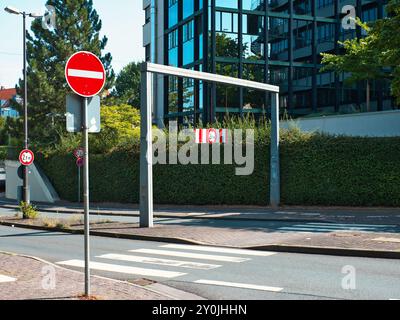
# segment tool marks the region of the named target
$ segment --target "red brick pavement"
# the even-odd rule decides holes
[[[79,300],[84,291],[84,276],[81,272],[77,272],[69,270],[40,261],[33,258],[12,255],[0,253],[0,275],[18,279],[14,282],[8,282],[0,283],[0,300]],[[91,279],[92,292],[94,297],[99,300],[168,300],[172,298],[167,296],[130,283],[111,280],[94,276]]]

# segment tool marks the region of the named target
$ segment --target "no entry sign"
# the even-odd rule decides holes
[[[21,152],[19,158],[20,163],[24,166],[29,166],[33,164],[34,160],[34,153],[30,150],[26,149]]]
[[[106,78],[105,70],[103,64],[97,56],[89,52],[83,51],[76,53],[70,57],[66,65],[65,74],[67,82],[73,91],[77,94],[83,97],[92,97],[98,94],[103,89]]]
[[[226,129],[196,129],[195,131],[196,139],[196,143],[199,144],[223,144],[227,142],[227,133],[228,133]]]

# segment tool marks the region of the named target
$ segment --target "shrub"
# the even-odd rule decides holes
[[[282,131],[281,140],[281,160],[282,204],[290,205],[400,206],[400,201],[400,138],[373,138],[339,137],[317,134],[305,134],[295,128],[288,131]],[[256,128],[255,145],[255,170],[252,176],[235,176],[236,165],[154,165],[154,202],[160,204],[205,205],[269,205],[270,149],[270,131],[267,123]],[[90,183],[91,200],[95,202],[108,202],[139,203],[139,163],[140,155],[138,141],[132,141],[104,154],[92,154],[90,160]],[[38,155],[37,159],[63,199],[77,202],[77,168],[72,154],[52,152],[45,155]]]
[[[26,203],[22,201],[20,204],[19,209],[22,214],[24,220],[25,219],[35,219],[37,218],[39,214],[35,206]]]

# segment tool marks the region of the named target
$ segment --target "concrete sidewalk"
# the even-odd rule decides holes
[[[49,263],[34,257],[29,257],[0,252],[0,300],[87,300],[83,298],[84,288],[84,274],[80,272],[69,270]],[[200,297],[162,285],[138,279],[137,284],[114,280],[96,276],[92,276],[91,281],[93,300],[184,300],[201,299]]]
[[[156,205],[154,215],[157,218],[207,219],[234,220],[307,222],[320,222],[366,224],[391,224],[400,225],[400,208],[366,208],[344,207],[312,207],[286,206],[279,209],[274,209],[269,207],[231,206],[214,206],[210,207],[202,206],[176,206]],[[101,216],[131,216],[135,217],[139,216],[139,210],[137,205],[105,203],[107,204],[95,204],[91,203],[91,214]],[[39,211],[72,214],[83,213],[82,206],[75,203],[61,202],[55,205],[36,204]],[[18,209],[17,201],[12,201],[4,198],[0,198],[0,207],[12,209]]]

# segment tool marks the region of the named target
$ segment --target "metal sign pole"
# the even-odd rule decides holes
[[[152,74],[146,71],[146,64],[143,64],[143,69],[141,71],[141,135],[140,158],[140,228],[151,228],[154,226],[153,211],[153,179],[152,162],[153,162],[152,141]]]
[[[275,208],[279,207],[280,203],[280,141],[280,135],[279,112],[279,93],[272,93],[271,118],[272,121],[271,126],[271,165],[270,163],[271,171],[270,194],[270,202],[272,207]]]
[[[81,189],[80,191],[81,185],[81,169],[79,165],[78,168],[78,203],[82,202],[81,201]]]
[[[83,199],[84,201],[84,217],[85,233],[84,237],[85,257],[85,295],[89,297],[91,292],[90,287],[90,265],[89,267],[90,259],[90,248],[89,237],[90,233],[89,208],[89,154],[88,123],[88,98],[83,98],[83,129],[84,151],[84,189]]]

